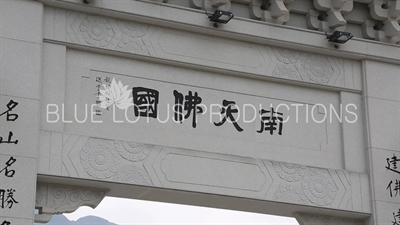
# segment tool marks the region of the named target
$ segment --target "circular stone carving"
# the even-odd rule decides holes
[[[319,55],[312,54],[305,60],[304,65],[304,69],[310,72],[310,80],[317,83],[322,83],[324,84],[328,83],[332,76],[334,72],[334,71],[329,61],[326,57]]]
[[[118,23],[118,25],[122,32],[127,35],[133,38],[139,37],[143,36],[146,32],[148,28],[148,26],[146,25],[133,22],[119,20]]]
[[[119,157],[117,153],[113,147],[110,141],[104,141],[97,139],[89,139],[89,143],[82,149],[80,159],[81,159],[81,163],[86,172],[91,176],[95,178],[102,179],[108,178],[115,174],[117,170],[117,167],[119,163]]]
[[[296,79],[296,80],[300,79],[298,72],[295,66],[292,65],[280,64],[276,66],[273,72],[275,76],[282,77],[280,78],[292,79]]]
[[[114,181],[119,182],[131,184],[135,184],[151,186],[153,184],[152,183],[148,175],[144,169],[136,166],[134,165],[128,165],[121,167],[119,171],[117,172],[113,178]]]
[[[140,38],[132,39],[134,38],[129,38],[125,36],[122,40],[118,45],[118,48],[124,51],[130,52],[132,53],[148,55],[148,52],[145,46]]]
[[[313,203],[317,205],[322,206],[328,205],[332,202],[335,197],[337,190],[338,190],[332,178],[327,170],[313,169],[308,169],[308,170],[304,177],[302,181],[302,188],[307,199]]]
[[[273,165],[274,169],[278,176],[287,181],[292,182],[300,180],[303,176],[304,176],[306,167],[301,165],[293,164],[278,162],[273,162]]]
[[[302,196],[302,191],[298,188],[291,186],[288,186],[284,187],[280,187],[275,194],[275,198],[284,202],[297,203],[299,203],[304,204],[306,201],[306,199],[303,194]]]
[[[281,62],[287,64],[292,64],[298,61],[299,58],[301,54],[299,51],[293,51],[295,50],[276,48],[278,49],[274,49],[274,53],[277,59]]]
[[[103,47],[109,44],[114,35],[114,33],[110,24],[107,19],[98,16],[88,15],[82,22],[80,26],[80,30],[82,31],[82,35],[86,42],[90,45],[92,45],[96,47]]]
[[[120,141],[114,141],[114,144],[118,152],[123,158],[128,160],[132,162],[135,162],[144,160],[151,151],[153,147],[152,145],[140,144],[134,142]]]

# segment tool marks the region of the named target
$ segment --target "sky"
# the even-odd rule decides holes
[[[119,225],[134,225],[138,224],[145,225],[177,225],[181,224],[190,225],[258,225],[298,225],[298,223],[294,218],[280,217],[262,214],[244,212],[201,207],[173,204],[147,201],[107,197],[94,209],[86,206],[81,207],[75,212],[68,214],[63,214],[70,220],[77,220],[82,217],[90,215],[98,216]]]

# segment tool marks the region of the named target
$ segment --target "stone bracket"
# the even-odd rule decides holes
[[[331,33],[336,30],[345,31],[347,22],[342,15],[350,12],[353,8],[353,0],[314,0],[314,6],[317,10],[326,12],[326,16],[323,21],[318,20],[319,12],[310,8],[308,15],[307,16],[307,25],[309,29],[318,30]]]
[[[364,38],[369,38],[374,39],[380,41],[392,43],[397,43],[400,39],[400,26],[398,22],[400,19],[400,0],[385,1],[381,0],[374,0],[369,4],[371,17],[375,20],[383,22],[383,26],[380,27],[379,30],[374,30],[372,26],[363,25],[363,30]],[[374,35],[370,34],[374,33]],[[371,22],[368,23],[371,24]]]
[[[255,19],[259,19],[268,22],[270,22],[278,24],[283,24],[289,20],[289,9],[285,6],[287,5],[294,1],[292,0],[265,0],[269,2],[269,6],[267,10],[263,10],[262,11],[261,6],[263,2],[262,0],[252,0],[249,6],[250,10],[250,14],[251,18]]]
[[[220,10],[229,11],[230,9],[231,4],[231,0],[190,0],[190,6],[194,8],[201,9],[208,11],[211,13],[218,9]]]
[[[100,203],[105,196],[108,190],[89,188],[85,187],[73,186],[68,186],[56,184],[42,183],[38,183],[37,186],[36,199],[36,203],[35,208],[39,210],[39,214],[35,214],[35,222],[43,223],[47,223],[51,219],[53,214],[69,213],[73,212],[82,206],[88,206],[94,208]]]

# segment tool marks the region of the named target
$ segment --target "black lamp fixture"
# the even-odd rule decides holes
[[[233,13],[229,12],[230,11],[214,10],[216,11],[212,14],[208,16],[209,20],[212,22],[214,22],[214,27],[218,27],[218,24],[221,23],[225,24],[229,22],[234,16]]]
[[[330,35],[326,34],[327,38],[329,41],[330,42],[338,43],[343,44],[345,43],[353,37],[352,33],[340,31],[335,31],[334,33]]]

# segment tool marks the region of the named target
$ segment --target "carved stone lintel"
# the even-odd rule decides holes
[[[39,214],[35,215],[35,222],[45,223],[49,221],[53,214],[70,213],[75,211],[81,206],[88,206],[94,208],[101,202],[108,190],[97,189],[82,187],[72,186],[68,186],[53,184],[41,183],[37,183],[36,203],[35,208],[39,210]]]
[[[294,215],[296,219],[299,223],[301,225],[360,225],[364,224],[362,220],[351,219],[347,218],[335,217],[323,215],[311,214],[298,213],[294,213]]]

